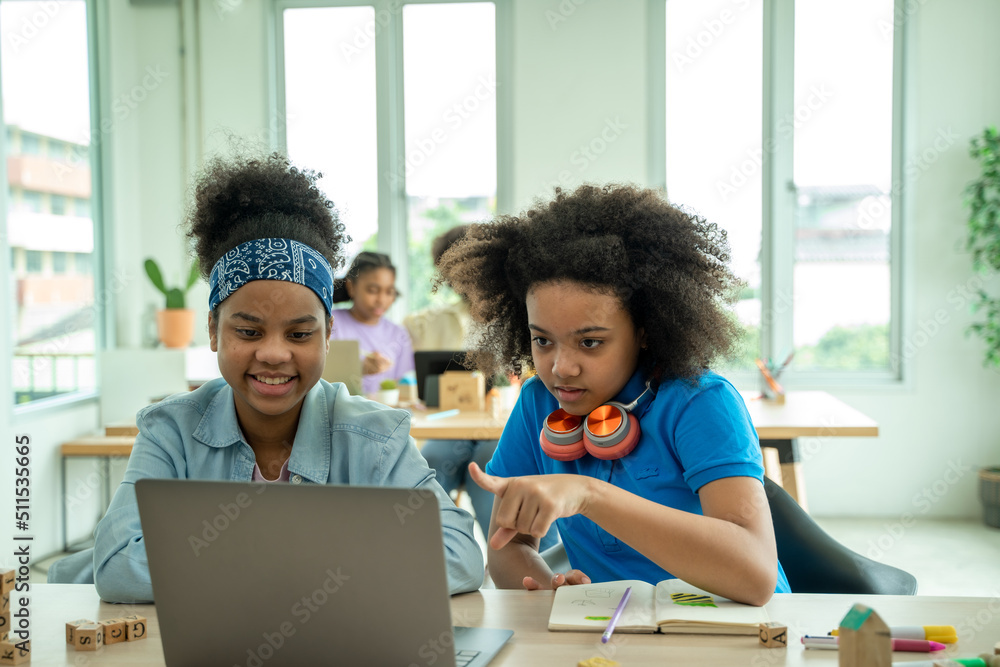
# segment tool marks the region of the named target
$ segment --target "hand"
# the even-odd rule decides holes
[[[499,505],[494,513],[498,527],[490,540],[490,546],[496,550],[501,549],[518,533],[542,538],[556,519],[584,513],[590,500],[590,478],[576,475],[560,474],[550,474],[505,478],[486,474],[474,463],[470,463],[469,472],[473,480],[482,488],[496,495]]]
[[[362,375],[373,375],[387,371],[392,365],[392,360],[379,352],[375,351],[370,353],[364,357],[362,367]]]
[[[591,583],[591,579],[585,574],[579,570],[574,569],[564,574],[562,573],[555,574],[550,581],[548,586],[544,586],[532,577],[528,576],[524,577],[522,584],[526,590],[536,590],[549,589],[553,590],[564,585],[572,585],[587,584]]]

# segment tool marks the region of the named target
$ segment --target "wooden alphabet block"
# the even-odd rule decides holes
[[[26,641],[17,643],[7,642],[0,642],[0,665],[18,665],[30,661],[30,642]]]
[[[127,629],[127,641],[130,642],[146,638],[147,626],[147,618],[139,616],[129,616],[124,618],[128,622]]]
[[[457,409],[467,411],[485,411],[485,379],[482,374],[471,372],[447,371],[439,378],[439,406],[442,410]]]
[[[10,599],[11,595],[8,593],[0,595],[0,612],[10,611]]]
[[[874,610],[862,604],[855,604],[841,622],[839,629],[838,653],[839,667],[891,667],[892,659],[892,646],[889,628]]]
[[[100,621],[100,623],[104,628],[104,641],[105,645],[110,645],[122,642],[126,642],[128,638],[128,622],[123,618],[114,618]]]
[[[783,648],[787,647],[787,626],[781,624],[776,622],[769,622],[759,624],[759,642],[766,647],[771,648]]]
[[[618,667],[620,663],[600,656],[595,656],[585,660],[578,662],[577,667]]]
[[[15,584],[15,570],[11,569],[0,573],[0,595],[9,595],[14,590]]]
[[[66,644],[75,644],[75,631],[79,626],[87,624],[93,624],[94,621],[87,619],[77,619],[77,620],[66,623]]]
[[[996,655],[1000,655],[1000,642],[998,642],[994,647],[994,654]]]
[[[74,635],[75,639],[74,648],[79,651],[96,651],[103,647],[104,643],[104,626],[97,623],[91,623],[87,624],[83,624],[76,628]]]
[[[11,628],[11,613],[9,610],[4,612],[0,612],[0,634],[5,634],[9,632]]]

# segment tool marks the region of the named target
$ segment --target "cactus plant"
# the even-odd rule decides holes
[[[154,286],[164,294],[166,298],[166,309],[185,309],[185,295],[195,283],[198,279],[199,273],[197,264],[192,265],[187,280],[186,285],[182,288],[168,288],[163,279],[162,274],[157,264],[153,259],[150,258],[145,260],[144,266],[146,273]]]

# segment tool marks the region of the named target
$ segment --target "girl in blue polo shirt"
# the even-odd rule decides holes
[[[518,216],[504,216],[490,224],[477,225],[440,260],[441,278],[469,300],[482,337],[476,361],[485,373],[531,367],[538,373],[526,383],[486,472],[469,465],[475,481],[495,494],[489,537],[489,571],[497,587],[534,589],[617,579],[638,579],[653,583],[673,576],[732,600],[760,605],[789,588],[778,561],[770,513],[762,484],[763,466],[757,435],[741,397],[727,380],[707,369],[712,360],[729,353],[741,329],[726,307],[741,284],[728,267],[729,249],[723,229],[672,206],[657,191],[613,184],[606,187],[584,186],[569,194],[557,189],[555,199]],[[538,554],[538,540],[556,522],[573,570],[554,574]]]

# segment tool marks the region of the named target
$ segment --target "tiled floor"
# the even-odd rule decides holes
[[[948,519],[935,520],[924,518],[909,527],[900,526],[897,519],[877,519],[825,518],[816,520],[828,533],[843,544],[868,557],[903,569],[914,575],[918,582],[918,595],[929,595],[1000,597],[1000,529],[990,527],[978,520]]]

